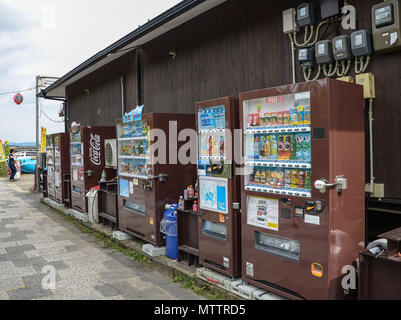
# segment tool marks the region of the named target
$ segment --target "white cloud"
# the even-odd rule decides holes
[[[26,89],[35,86],[35,75],[58,76],[63,75],[90,57],[164,11],[181,1],[175,0],[116,0],[112,1],[104,0],[0,0],[0,93],[5,91]],[[25,100],[21,106],[17,106],[12,100],[12,96],[0,96],[0,139],[19,142],[35,140],[35,104],[34,91],[23,93]],[[58,115],[60,103],[44,100],[42,104],[46,114],[53,119],[59,120]],[[64,130],[64,124],[55,124],[42,117],[41,124],[47,128],[50,133]]]

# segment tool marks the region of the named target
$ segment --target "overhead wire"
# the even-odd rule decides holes
[[[31,91],[36,89],[36,87],[32,88],[26,89],[23,90],[13,91],[4,92],[0,93],[0,96],[4,95],[15,94],[25,92]]]
[[[40,112],[41,116],[42,114],[50,121],[56,123],[62,123],[65,121],[63,120],[55,120],[51,118],[43,111],[43,107],[42,102],[39,102],[40,106]]]

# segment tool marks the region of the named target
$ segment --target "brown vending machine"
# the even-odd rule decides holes
[[[64,204],[64,190],[63,175],[70,172],[70,156],[69,152],[70,144],[70,138],[69,133],[58,133],[51,136],[53,141],[54,151],[54,179],[55,199],[59,204]]]
[[[234,144],[234,129],[238,129],[239,123],[239,111],[238,98],[228,97],[209,101],[200,102],[196,104],[197,126],[199,144],[198,153],[198,166],[199,214],[198,218],[199,240],[199,260],[201,265],[233,278],[241,274],[241,221],[239,208],[240,196],[240,176],[235,173]]]
[[[363,87],[358,85],[331,79],[322,80],[255,91],[240,94],[241,119],[244,141],[244,173],[242,180],[242,279],[248,283],[293,299],[344,299],[346,294],[341,284],[343,267],[353,265],[358,257],[359,250],[364,249],[365,233],[365,156]]]
[[[173,114],[151,113],[140,115],[136,118],[129,117],[116,121],[118,148],[118,217],[119,229],[156,246],[161,246],[165,244],[164,236],[160,231],[160,223],[163,218],[166,204],[177,203],[180,196],[188,185],[193,185],[196,178],[196,148],[195,121],[194,115],[186,114]],[[192,147],[192,158],[182,164],[178,153],[187,147]],[[191,141],[187,135],[194,134]]]
[[[99,126],[93,127],[75,126],[70,129],[70,148],[71,182],[71,204],[72,208],[84,213],[88,213],[88,207],[86,195],[89,190],[95,186],[99,185],[103,170],[107,173],[105,166],[104,139],[115,139],[115,126]]]
[[[54,153],[53,136],[49,134],[46,138],[46,157],[47,179],[47,187],[48,197],[53,200],[55,201],[56,199],[55,183],[54,174],[55,170]]]

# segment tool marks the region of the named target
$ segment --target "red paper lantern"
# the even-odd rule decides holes
[[[23,98],[22,94],[18,93],[15,95],[14,96],[14,102],[18,105],[19,105],[23,102]]]

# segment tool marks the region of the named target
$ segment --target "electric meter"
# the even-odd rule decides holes
[[[319,64],[332,64],[334,61],[332,50],[332,42],[329,40],[322,40],[324,41],[319,41],[315,46],[315,54],[316,62]]]
[[[352,53],[354,57],[367,56],[371,56],[373,51],[372,46],[372,36],[369,30],[359,30],[354,32],[351,35],[351,47]]]
[[[383,52],[397,50],[401,49],[401,25],[400,21],[401,11],[401,5],[400,0],[388,0],[384,2],[376,5],[372,7],[372,29],[373,37],[374,49],[379,52]]]
[[[394,22],[394,5],[391,3],[387,4],[385,4],[375,9],[374,13],[374,17],[375,25],[378,28],[393,24]]]
[[[299,5],[297,8],[297,20],[299,27],[303,27],[311,25],[314,25],[316,20],[315,15],[315,11],[314,6],[310,3],[306,3]]]
[[[332,39],[333,53],[334,59],[337,61],[348,60],[352,58],[351,45],[351,40],[349,35],[341,35],[336,37]]]
[[[315,64],[314,49],[313,47],[308,47],[310,48],[303,48],[299,50],[298,56],[298,60],[301,67],[305,69],[312,68],[313,68]]]

